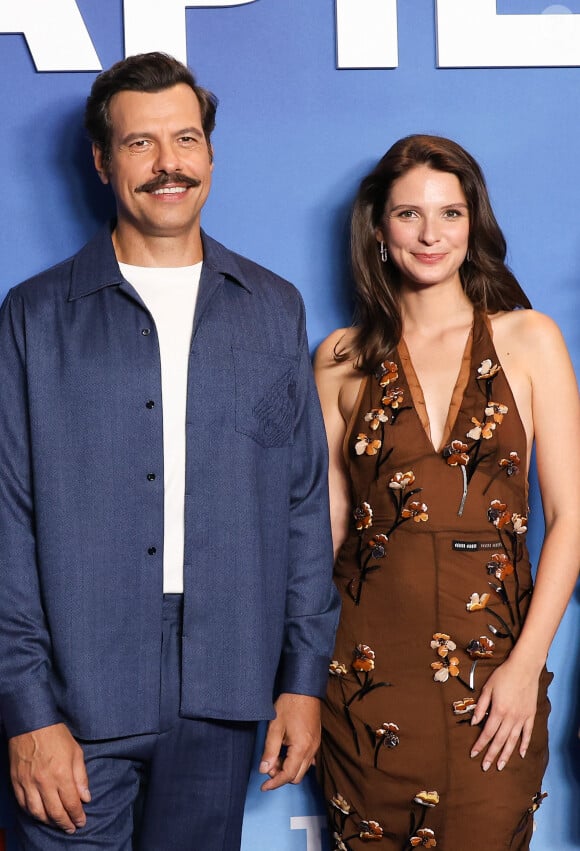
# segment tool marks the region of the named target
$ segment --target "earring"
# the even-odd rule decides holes
[[[381,262],[386,263],[388,259],[388,254],[387,249],[383,241],[381,239],[380,246],[380,252]]]
[[[466,262],[470,263],[472,258],[471,254],[471,250],[469,248],[466,255]]]

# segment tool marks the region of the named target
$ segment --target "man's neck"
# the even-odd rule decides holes
[[[113,244],[117,260],[122,263],[137,266],[166,268],[190,266],[203,261],[203,248],[199,229],[182,235],[156,237],[129,230],[118,224],[112,235]]]

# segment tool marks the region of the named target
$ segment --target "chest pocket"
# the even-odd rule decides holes
[[[237,431],[250,437],[263,447],[282,447],[292,443],[295,414],[296,384],[296,363],[294,359],[269,352],[255,351],[232,347],[235,379],[235,427]]]

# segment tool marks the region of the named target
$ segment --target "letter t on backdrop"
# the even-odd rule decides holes
[[[336,0],[337,54],[337,67],[354,69],[375,68],[398,68],[397,0]]]

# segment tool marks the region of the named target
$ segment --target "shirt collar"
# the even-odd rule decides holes
[[[124,283],[114,249],[111,236],[114,225],[114,220],[99,230],[95,235],[73,258],[69,296],[70,301],[95,293],[109,286],[118,286]],[[243,259],[209,236],[202,231],[203,255],[204,268],[221,274],[245,288],[248,292],[252,292],[249,278],[242,265]]]

